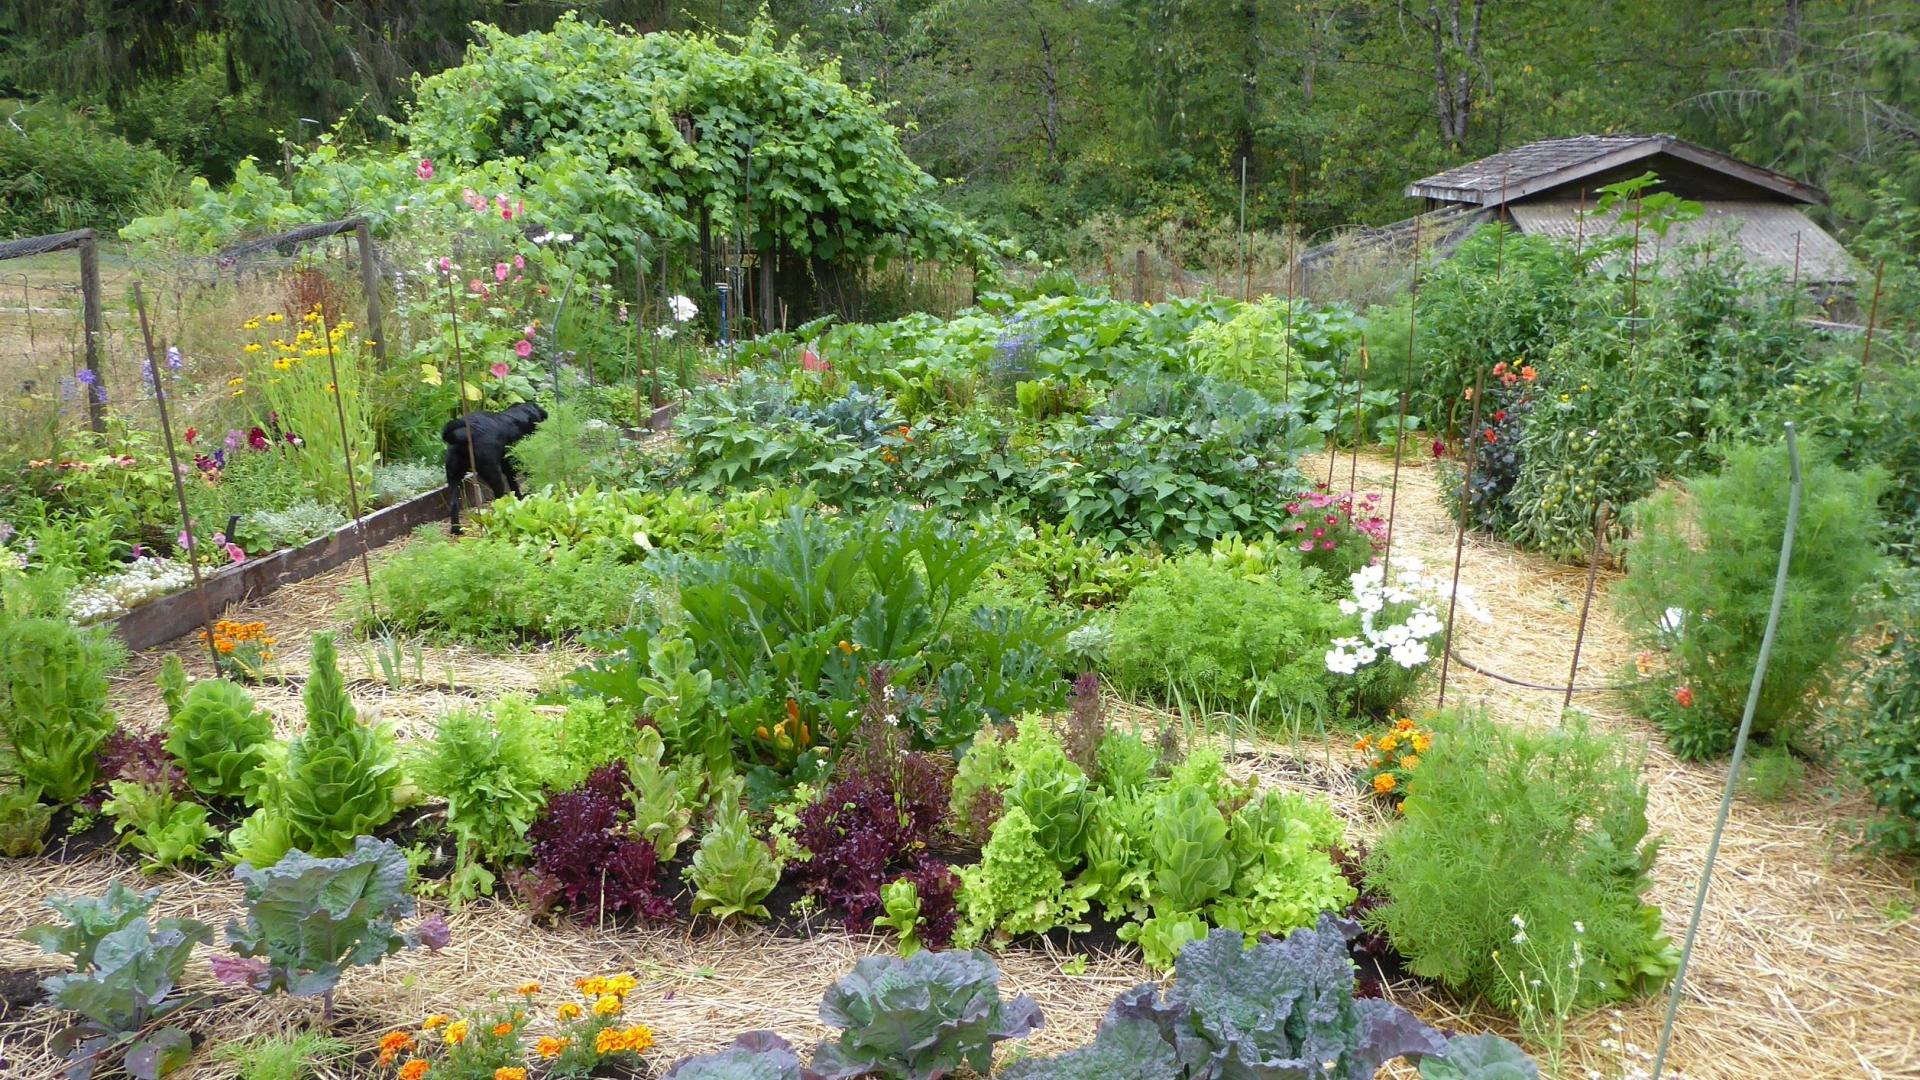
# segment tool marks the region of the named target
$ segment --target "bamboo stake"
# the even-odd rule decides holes
[[[1471,497],[1471,486],[1476,460],[1476,440],[1478,436],[1484,391],[1485,368],[1483,366],[1476,376],[1471,420],[1466,439],[1465,469],[1463,474],[1460,497],[1460,507],[1446,625],[1445,647],[1436,707],[1444,707],[1451,656],[1464,544]]]
[[[220,671],[220,658],[214,642],[212,614],[208,597],[202,586],[202,580],[197,557],[197,543],[185,494],[180,462],[169,419],[166,395],[156,364],[157,358],[140,281],[132,284],[132,292],[142,331],[147,356],[149,380],[154,394],[160,423],[186,542],[188,564],[203,616],[203,635],[215,672]]]
[[[1882,291],[1885,263],[1883,259],[1877,267],[1875,277],[1875,286],[1865,331],[1860,378],[1856,386],[1856,409],[1861,404],[1869,368]]]
[[[1407,355],[1399,403],[1393,470],[1389,496],[1389,507],[1383,555],[1383,565],[1389,568],[1397,507],[1397,494],[1406,434],[1406,419],[1415,362],[1415,335],[1417,327],[1417,305],[1419,281],[1422,218],[1415,216]]]
[[[348,423],[346,417],[330,320],[324,305],[319,305],[321,323],[328,356],[335,405],[342,441],[351,510],[355,520],[355,531],[359,541],[363,583],[367,589],[369,609],[373,609],[374,600],[370,575],[370,556],[358,494]],[[471,450],[472,438],[469,430],[469,445]]]

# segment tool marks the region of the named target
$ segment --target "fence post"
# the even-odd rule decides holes
[[[85,344],[85,364],[93,379],[86,396],[90,428],[97,433],[105,432],[105,384],[100,357],[100,340],[104,332],[101,287],[96,236],[92,230],[87,230],[79,242],[80,264]]]
[[[1134,282],[1133,298],[1136,304],[1145,304],[1146,298],[1147,257],[1144,248],[1138,248],[1135,253]]]
[[[363,217],[355,220],[354,231],[361,264],[362,282],[366,308],[366,323],[369,337],[373,342],[374,355],[384,370],[387,359],[387,342],[383,326],[383,315],[380,297],[380,282],[369,222]]]

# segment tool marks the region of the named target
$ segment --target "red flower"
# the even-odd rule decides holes
[[[258,426],[254,426],[249,431],[247,436],[249,445],[253,450],[264,450],[268,449],[270,442],[264,430]]]
[[[1493,415],[1493,419],[1496,423],[1503,422],[1507,416],[1506,410],[1502,409],[1496,411]]]
[[[199,434],[197,427],[191,426],[186,429],[184,435],[185,441],[190,445],[194,443]]]
[[[1674,700],[1683,708],[1691,708],[1694,703],[1694,695],[1689,685],[1681,685],[1674,690]]]
[[[1446,455],[1446,446],[1443,440],[1439,439],[1434,439],[1431,445],[1431,450],[1432,456],[1436,459],[1444,458]]]
[[[815,372],[822,372],[831,370],[831,364],[821,359],[811,348],[803,349],[801,356],[803,370]]]
[[[1486,442],[1490,444],[1497,442],[1497,433],[1492,429],[1488,428],[1483,433]]]
[[[1496,364],[1492,369],[1492,373],[1497,376],[1503,375],[1506,373],[1508,365],[1504,360]]]

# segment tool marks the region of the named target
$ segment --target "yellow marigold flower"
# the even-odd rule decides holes
[[[1354,743],[1354,749],[1358,751],[1365,751],[1371,746],[1371,742],[1370,738],[1363,736]]]
[[[1390,773],[1383,773],[1375,776],[1372,782],[1373,789],[1380,794],[1385,794],[1394,790],[1397,785],[1397,778]]]
[[[553,1059],[563,1054],[571,1043],[571,1039],[558,1038],[549,1036],[538,1039],[535,1049],[540,1058]]]
[[[637,987],[637,980],[630,974],[621,974],[609,978],[605,980],[607,991],[616,996],[623,997]]]
[[[538,994],[542,989],[541,984],[536,981],[527,981],[519,985],[516,991],[519,995],[531,997]]]
[[[446,1014],[429,1014],[421,1023],[421,1028],[428,1031],[435,1030],[447,1024],[450,1019]]]
[[[1418,754],[1410,754],[1403,758],[1401,763],[1405,768],[1410,769],[1417,767],[1420,762],[1420,758]]]
[[[1378,749],[1384,752],[1390,752],[1399,744],[1396,736],[1390,734],[1380,738],[1377,744]]]
[[[458,1045],[464,1042],[469,1030],[469,1023],[463,1019],[454,1021],[446,1027],[444,1036],[447,1042],[452,1045]]]
[[[504,1038],[512,1034],[514,1030],[513,1024],[508,1022],[503,1022],[493,1026],[492,1033],[495,1037]]]
[[[557,1019],[561,1022],[567,1022],[579,1018],[583,1011],[580,1005],[568,1001],[557,1008]]]
[[[595,1016],[604,1017],[616,1015],[621,1011],[622,1005],[620,998],[611,994],[607,994],[600,997],[594,1004],[592,1010]]]
[[[513,1066],[503,1066],[494,1071],[494,1080],[527,1080],[527,1070],[523,1067]]]
[[[1416,753],[1426,753],[1432,743],[1430,737],[1424,734],[1416,734],[1411,740]]]
[[[398,1080],[423,1080],[430,1068],[430,1064],[427,1060],[416,1058],[406,1063],[400,1070],[398,1074]]]

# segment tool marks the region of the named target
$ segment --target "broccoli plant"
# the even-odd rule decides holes
[[[819,1012],[824,1023],[843,1030],[838,1040],[820,1042],[809,1070],[821,1080],[849,1080],[870,1077],[886,1080],[936,1080],[964,1065],[983,1076],[991,1069],[994,1043],[1029,1034],[1044,1024],[1038,1005],[1025,995],[1003,1003],[998,992],[999,970],[984,951],[919,952],[910,957],[874,956],[859,960],[853,971],[828,990]]]
[[[192,919],[162,919],[150,924],[146,916],[159,890],[136,894],[116,882],[102,898],[61,898],[48,903],[68,920],[65,926],[41,925],[22,935],[49,952],[64,952],[74,959],[75,971],[45,979],[42,984],[56,1006],[80,1018],[53,1036],[49,1047],[68,1061],[68,1080],[89,1080],[101,1066],[118,1057],[122,1069],[136,1080],[152,1080],[182,1065],[192,1050],[188,1032],[159,1022],[195,1003],[193,997],[174,993],[194,945],[211,941],[211,927]]]
[[[391,842],[360,836],[349,856],[320,860],[295,850],[272,866],[260,869],[243,864],[235,872],[245,887],[246,919],[229,921],[226,939],[240,959],[215,965],[222,981],[245,982],[263,993],[284,991],[295,996],[324,995],[327,1016],[331,1016],[331,992],[347,968],[375,964],[407,947],[422,944],[434,949],[445,942],[426,921],[411,935],[397,931],[394,924],[414,913],[415,903],[406,891],[407,867],[405,855]]]

